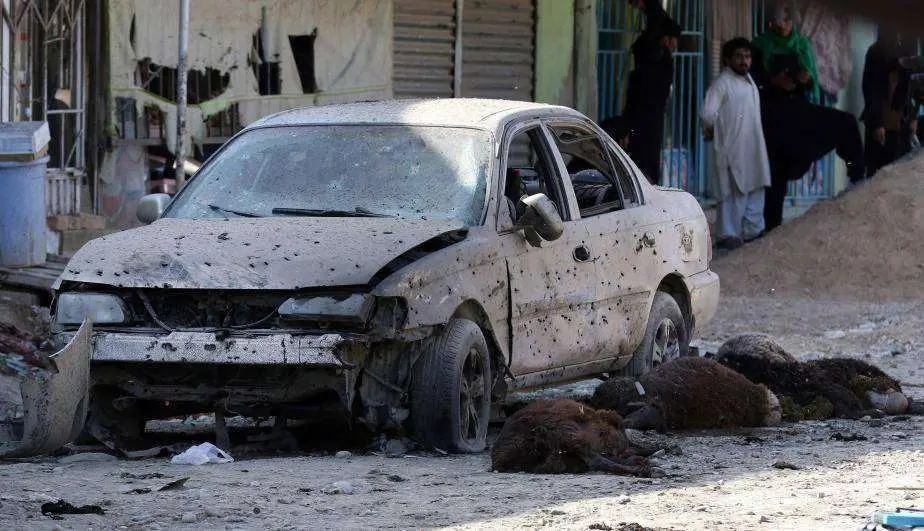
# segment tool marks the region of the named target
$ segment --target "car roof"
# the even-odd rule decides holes
[[[568,116],[584,118],[580,113],[567,107],[532,102],[492,99],[456,98],[437,99],[406,99],[342,104],[292,109],[265,117],[249,125],[247,129],[262,127],[299,125],[376,124],[399,124],[473,127],[492,130],[513,118],[525,116]]]

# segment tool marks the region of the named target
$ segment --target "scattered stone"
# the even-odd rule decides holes
[[[352,457],[352,453],[348,451],[337,451],[334,457],[336,458],[343,459]]]
[[[50,502],[42,504],[40,512],[44,515],[85,514],[93,514],[104,515],[105,511],[98,505],[86,505],[78,507],[71,504],[61,499],[56,502]]]
[[[189,477],[182,477],[158,488],[155,490],[159,491],[174,490],[183,487],[186,482],[191,478]]]
[[[321,489],[321,492],[327,494],[353,494],[356,490],[354,486],[350,482],[344,481],[337,481],[332,484],[325,487]]]
[[[650,455],[650,458],[658,458],[663,456],[667,453],[665,449],[659,449],[659,450],[655,452]]]
[[[678,456],[682,456],[683,452],[682,448],[678,445],[672,445],[666,449],[667,453],[671,455]]]
[[[398,475],[388,475],[387,478],[389,481],[396,482],[401,482],[408,481],[404,478]]]
[[[154,473],[144,474],[135,474],[127,472],[123,472],[120,474],[120,478],[125,479],[136,479],[140,480],[155,479],[167,479],[172,477],[158,472]]]
[[[881,419],[871,419],[868,423],[869,428],[870,427],[880,427],[884,426],[884,421]]]
[[[407,447],[402,440],[398,439],[389,439],[385,445],[385,455],[388,457],[399,457],[407,453]]]
[[[776,461],[772,466],[777,469],[802,470],[800,466],[781,460],[782,461]]]
[[[890,418],[889,421],[894,423],[899,422],[903,422],[910,421],[911,417],[908,415],[897,415]]]
[[[891,433],[891,438],[897,440],[903,440],[908,438],[907,434],[906,434],[902,432],[897,432],[892,434]]]
[[[602,523],[594,523],[589,525],[589,529],[593,530],[604,531],[613,531],[612,527]]]
[[[650,478],[663,478],[667,476],[667,472],[661,468],[654,466],[650,468]]]
[[[194,523],[198,521],[198,515],[194,512],[187,512],[182,514],[181,518],[181,522],[186,523]]]
[[[631,499],[630,497],[626,495],[622,495],[617,498],[617,503],[622,504],[626,504],[630,503]]]
[[[867,437],[857,433],[848,433],[836,432],[831,435],[831,439],[844,442],[865,441],[869,439]]]
[[[762,515],[759,519],[759,523],[767,523],[771,522],[770,518],[767,517]]]
[[[82,462],[106,462],[117,461],[117,457],[113,455],[99,452],[90,452],[88,453],[81,453],[64,456],[58,459],[58,462],[62,464],[68,464]]]

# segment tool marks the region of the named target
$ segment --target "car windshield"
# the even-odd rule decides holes
[[[374,217],[457,220],[469,226],[480,223],[484,207],[491,149],[491,135],[485,131],[462,128],[391,125],[339,125],[335,126],[292,126],[255,129],[236,138],[199,172],[177,197],[164,217],[195,219],[275,216]]]

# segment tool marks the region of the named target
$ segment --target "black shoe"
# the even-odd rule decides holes
[[[735,237],[726,237],[720,239],[716,241],[716,248],[724,250],[733,250],[738,248],[742,246],[744,242],[741,238]]]

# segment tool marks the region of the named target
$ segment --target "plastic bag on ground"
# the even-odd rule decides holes
[[[212,444],[206,442],[199,445],[191,447],[182,453],[175,456],[171,459],[171,464],[200,465],[209,463],[220,464],[233,462],[234,460],[229,454]]]

